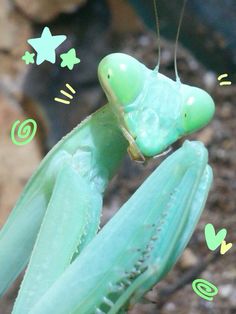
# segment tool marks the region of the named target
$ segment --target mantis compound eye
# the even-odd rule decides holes
[[[123,107],[134,102],[141,92],[142,91],[145,79],[145,66],[138,61],[134,58],[128,55],[120,53],[115,53],[107,56],[100,62],[98,69],[98,74],[101,85],[103,88],[109,101],[113,104],[115,104]]]
[[[209,123],[212,118],[214,114],[215,109],[215,105],[213,100],[209,94],[203,90],[199,88],[193,87],[186,85],[182,85],[182,90],[181,90],[183,97],[182,111],[182,115],[183,127],[186,134],[188,134],[200,129]]]

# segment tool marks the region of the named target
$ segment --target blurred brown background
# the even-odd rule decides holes
[[[152,30],[154,23],[154,17],[148,15],[153,12],[151,0],[126,1],[122,0],[67,0],[39,0],[1,0],[0,21],[0,224],[3,224],[28,179],[48,150],[66,133],[106,101],[98,82],[96,73],[98,64],[102,57],[111,52],[119,51],[131,54],[152,68],[156,65],[158,56],[156,36]],[[214,184],[204,212],[188,247],[176,266],[164,281],[147,294],[143,303],[136,306],[130,313],[156,313],[201,314],[205,313],[228,314],[236,313],[236,162],[236,87],[235,83],[236,65],[236,38],[235,29],[236,13],[235,2],[229,0],[220,5],[214,0],[203,2],[192,0],[186,8],[178,53],[178,65],[180,77],[183,82],[203,88],[210,92],[216,103],[216,115],[213,122],[203,130],[195,134],[190,138],[203,141],[209,150],[209,159],[214,171]],[[59,67],[59,61],[55,65],[46,62],[39,66],[27,66],[20,58],[30,48],[27,44],[27,39],[40,36],[44,26],[48,26],[54,35],[59,34],[67,35],[68,39],[57,52],[75,47],[82,62],[71,71]],[[119,207],[136,189],[148,174],[160,163],[161,159],[152,162],[147,166],[136,165],[127,158],[106,193],[103,223],[107,221]],[[174,40],[182,1],[168,2],[159,0],[158,7],[160,12],[162,57],[161,62],[161,72],[174,78]],[[30,144],[20,147],[12,144],[10,137],[11,126],[16,119],[22,120],[29,116],[37,120],[39,129],[36,137]],[[204,227],[206,223],[213,223],[216,229],[224,228],[228,229],[227,242],[233,242],[233,248],[223,256],[210,252],[206,246],[204,236]],[[212,303],[199,298],[192,290],[191,282],[196,278],[203,278],[215,284],[220,291]],[[53,100],[67,81],[77,90],[77,95],[70,105],[59,104]],[[0,302],[0,314],[9,314],[18,289],[18,282]],[[224,72],[229,73],[229,79],[233,82],[231,86],[220,87],[216,77]],[[222,19],[213,19],[220,15]]]

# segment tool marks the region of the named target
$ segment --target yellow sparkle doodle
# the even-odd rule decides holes
[[[28,119],[22,122],[20,120],[16,120],[12,126],[11,133],[11,139],[13,143],[14,144],[20,146],[28,144],[34,137],[36,133],[37,129],[37,124],[35,120],[31,119]],[[17,134],[15,131],[18,126]],[[17,135],[18,139],[15,138],[15,135]],[[18,140],[19,138],[20,140],[20,141]]]
[[[219,83],[220,86],[229,85],[233,84],[230,82],[232,81],[223,81]],[[228,74],[224,73],[226,74],[223,74],[218,77],[218,81],[220,81],[224,78],[227,78],[228,76]]]
[[[54,98],[55,101],[66,104],[70,104],[70,101],[63,99],[59,98],[55,97],[57,98]],[[63,90],[62,90],[59,92],[68,98],[71,99],[73,99],[73,95],[70,94]],[[66,86],[72,94],[76,94],[76,91],[73,89],[71,85],[67,83]]]

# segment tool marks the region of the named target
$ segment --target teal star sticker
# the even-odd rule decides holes
[[[26,51],[24,55],[22,56],[22,60],[25,61],[25,62],[27,65],[31,63],[32,64],[36,63],[35,62],[34,59],[35,53],[31,53],[27,51]]]
[[[48,61],[52,63],[55,63],[56,59],[56,55],[55,51],[58,46],[62,44],[61,43],[65,41],[67,37],[65,35],[61,35],[53,36],[52,35],[49,28],[45,26],[42,33],[40,38],[29,39],[28,42],[37,52],[37,55],[36,64],[39,65],[45,61]]]
[[[61,63],[61,67],[65,67],[67,66],[71,71],[74,67],[74,65],[80,63],[80,59],[76,57],[76,52],[74,48],[71,49],[66,53],[60,55],[60,56],[63,61]]]

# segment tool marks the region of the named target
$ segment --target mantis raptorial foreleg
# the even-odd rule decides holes
[[[79,174],[86,179],[89,184],[102,194],[109,180],[117,170],[122,159],[126,153],[127,143],[120,131],[115,118],[108,106],[105,106],[88,118],[63,139],[50,151],[26,186],[20,198],[0,232],[0,294],[3,294],[27,263],[32,250],[49,201],[53,190],[57,175],[64,164],[69,162],[73,165],[77,167]],[[58,208],[59,211],[64,209]]]
[[[78,170],[74,169],[70,164],[65,164],[59,174],[58,174],[50,200],[37,238],[26,274],[22,283],[19,295],[18,302],[16,302],[17,313],[27,313],[32,306],[47,290],[62,273],[70,263],[74,254],[78,249],[82,250],[86,243],[91,241],[97,232],[102,204],[102,199],[101,194],[91,187],[85,179],[79,175]]]
[[[161,165],[145,182],[91,242],[84,249],[80,255],[31,310],[29,314],[50,314],[54,312],[58,314],[73,313],[79,314],[102,313],[118,313],[131,297],[131,302],[135,301],[163,277],[176,260],[186,245],[194,229],[204,205],[212,179],[211,169],[207,164],[207,152],[201,143],[195,142],[186,142],[183,147],[169,157]]]
[[[29,182],[25,188],[23,193],[9,217],[6,223],[1,230],[0,235],[0,265],[1,269],[0,274],[0,294],[4,293],[7,288],[23,269],[28,261],[30,255],[39,229],[48,204],[58,170],[63,163],[68,159],[68,155],[63,152],[59,152],[53,160],[53,163],[46,167],[42,167]]]

